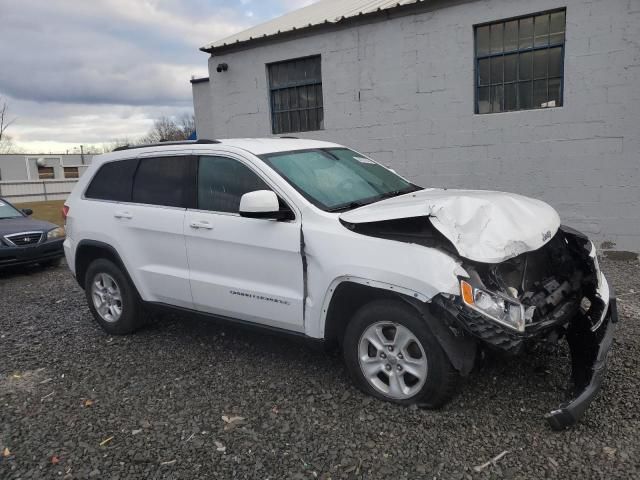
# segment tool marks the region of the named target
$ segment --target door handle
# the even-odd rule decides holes
[[[213,225],[211,223],[204,221],[194,221],[190,222],[190,227],[194,229],[205,229],[209,230],[213,229]]]
[[[134,217],[128,212],[116,212],[114,215],[115,218],[122,219],[131,219]]]

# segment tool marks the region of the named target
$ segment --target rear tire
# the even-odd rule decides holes
[[[347,368],[354,382],[362,391],[383,400],[403,405],[417,404],[426,408],[438,408],[447,403],[454,394],[458,379],[458,375],[439,343],[426,325],[426,320],[413,308],[400,300],[377,300],[361,307],[346,327],[343,345],[343,352]]]
[[[85,293],[90,310],[98,324],[108,333],[117,335],[130,334],[145,325],[142,303],[134,286],[126,274],[115,264],[109,260],[102,258],[92,261],[88,268],[85,277]]]

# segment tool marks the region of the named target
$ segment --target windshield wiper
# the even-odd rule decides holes
[[[400,190],[394,190],[396,191],[392,191],[381,194],[378,197],[379,200],[395,197],[409,192],[404,192]]]
[[[418,190],[421,190],[422,188],[414,185],[410,185],[410,186],[403,189],[391,191],[380,195],[377,199],[385,199],[394,197],[414,192]]]
[[[360,207],[368,204],[372,202],[369,201],[354,201],[343,204],[341,204],[327,210],[329,212],[338,212],[352,209]]]
[[[338,205],[326,211],[330,212],[336,212],[348,210],[378,202],[385,199],[394,197],[417,191],[423,188],[415,185],[412,185],[406,188],[392,191],[377,195],[376,197],[370,198],[366,200],[354,201]]]

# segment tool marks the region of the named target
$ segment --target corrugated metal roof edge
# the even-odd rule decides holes
[[[372,12],[366,13],[361,12],[357,15],[342,18],[334,22],[326,20],[322,23],[316,24],[310,24],[304,27],[298,28],[294,27],[290,30],[282,31],[269,35],[265,34],[259,37],[254,38],[250,37],[248,40],[238,41],[232,43],[214,47],[205,46],[200,48],[199,50],[212,55],[251,48],[257,44],[266,43],[300,35],[310,35],[322,30],[334,28],[341,28],[347,26],[352,23],[375,21],[376,17],[396,15],[407,15],[423,9],[428,0],[416,0],[415,3],[404,5],[398,3],[393,7],[384,9],[380,8]],[[465,3],[470,0],[463,0],[455,3]]]

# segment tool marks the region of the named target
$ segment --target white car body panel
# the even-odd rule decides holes
[[[193,308],[193,304],[189,278],[189,268],[184,233],[185,209],[144,205],[114,203],[112,209],[115,220],[115,234],[121,247],[118,251],[122,259],[134,271],[138,282],[143,286],[144,298],[150,301],[168,304],[186,308]]]
[[[296,331],[303,331],[303,272],[300,248],[300,222],[280,222],[248,218],[232,214],[188,210],[185,219],[185,236],[189,258],[191,287],[195,309],[205,312],[232,317]],[[206,222],[211,228],[191,228],[193,222]]]
[[[67,235],[67,237],[63,243],[63,247],[68,268],[75,277],[76,272],[75,263],[75,251],[76,249],[74,240]]]
[[[488,263],[498,263],[526,252],[538,249],[554,236],[560,225],[560,219],[556,211],[544,202],[515,194],[490,191],[427,189],[416,192],[384,200],[349,211],[340,216],[344,221],[352,223],[374,222],[393,219],[423,216],[428,216],[433,224],[456,248],[461,256],[476,261]]]
[[[365,236],[352,232],[340,224],[337,214],[324,214],[303,225],[306,258],[308,267],[308,293],[306,305],[305,328],[307,335],[317,338],[323,338],[327,310],[336,287],[345,280],[406,294],[425,303],[438,293],[458,294],[459,290],[457,275],[468,276],[458,262],[443,252],[418,245]]]

